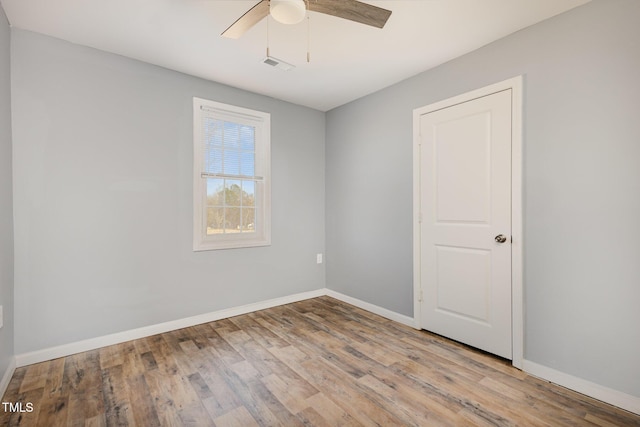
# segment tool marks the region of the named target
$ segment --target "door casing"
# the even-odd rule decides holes
[[[517,368],[522,369],[524,354],[524,329],[523,252],[522,169],[522,121],[523,77],[519,76],[513,78],[425,106],[413,110],[413,277],[414,299],[414,328],[422,329],[421,303],[422,299],[421,273],[420,192],[421,179],[420,168],[420,117],[425,114],[466,102],[508,89],[512,89],[512,109],[511,113],[512,135],[511,160],[512,164],[511,185],[511,227],[512,275],[511,279],[512,293],[512,365]]]

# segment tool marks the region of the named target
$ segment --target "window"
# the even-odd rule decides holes
[[[196,98],[194,98],[194,239],[193,246],[195,251],[260,246],[270,245],[270,114]]]

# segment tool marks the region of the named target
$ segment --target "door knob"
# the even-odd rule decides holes
[[[495,241],[498,243],[505,243],[507,241],[507,237],[501,234],[495,236]]]

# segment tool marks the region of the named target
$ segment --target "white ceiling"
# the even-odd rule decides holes
[[[405,0],[365,1],[393,12],[384,30],[321,14],[310,12],[310,43],[311,62],[307,63],[307,22],[289,26],[271,20],[269,26],[270,54],[297,66],[292,71],[283,71],[263,64],[267,43],[267,19],[262,21],[237,40],[222,38],[219,34],[259,0],[0,0],[12,27],[34,31],[79,44],[118,54],[167,68],[320,110],[325,111],[371,93],[464,54],[521,29],[585,3],[590,0]]]

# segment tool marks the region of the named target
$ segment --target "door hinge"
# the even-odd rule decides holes
[[[422,223],[423,221],[423,219],[422,212],[419,212],[418,215],[418,223]]]
[[[423,291],[424,290],[420,289],[419,294],[418,301],[421,302],[423,301]]]

